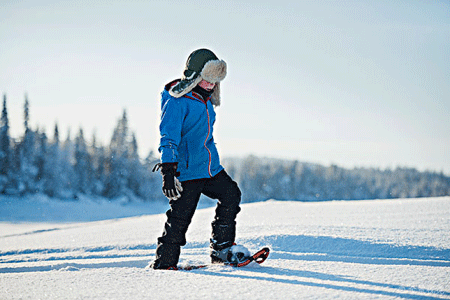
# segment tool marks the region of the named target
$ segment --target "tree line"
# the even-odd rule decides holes
[[[227,158],[223,162],[229,172],[240,184],[245,202],[250,202],[268,199],[312,201],[331,200],[352,200],[433,197],[450,195],[450,178],[442,173],[430,172],[420,172],[414,168],[398,167],[393,170],[389,169],[363,168],[346,169],[333,165],[327,167],[322,165],[289,160],[262,158],[254,156],[249,156],[245,158]]]
[[[55,124],[52,138],[48,138],[44,130],[30,128],[30,120],[29,102],[26,95],[23,108],[24,130],[20,138],[12,138],[9,134],[9,124],[7,108],[7,98],[4,94],[2,113],[0,123],[0,194],[9,195],[21,195],[43,193],[51,197],[63,199],[77,199],[79,195],[99,196],[113,199],[126,196],[130,201],[135,198],[152,201],[164,198],[161,191],[161,175],[152,172],[152,168],[159,160],[152,151],[143,159],[139,157],[137,140],[134,133],[129,129],[126,109],[118,120],[108,146],[98,144],[95,134],[88,142],[82,128],[72,138],[69,130],[65,140],[60,140],[59,127]],[[430,172],[420,172],[412,168],[401,168],[383,170],[371,168],[344,169],[335,165],[325,166],[291,160],[272,159],[249,156],[244,158],[225,158],[222,162],[227,171],[238,182],[243,193],[243,202],[252,202],[270,199],[311,201],[324,200],[378,199],[445,196],[450,195],[450,178],[442,173]]]
[[[39,129],[32,130],[29,123],[30,115],[28,99],[26,95],[23,108],[24,114],[24,129],[23,136],[17,139],[11,138],[9,134],[9,123],[7,109],[7,98],[4,94],[0,130],[0,194],[19,195],[38,193],[43,193],[51,197],[66,199],[76,199],[81,194],[111,198],[126,197],[130,199],[137,198],[148,200],[160,198],[160,189],[154,189],[160,182],[159,174],[151,173],[151,166],[156,163],[157,159],[151,151],[145,159],[140,158],[138,152],[138,145],[135,135],[128,127],[128,117],[125,109],[113,132],[109,146],[100,145],[94,135],[89,143],[81,127],[75,137],[71,138],[70,129],[65,140],[61,142],[58,124],[54,126],[53,138],[48,138],[45,132]]]

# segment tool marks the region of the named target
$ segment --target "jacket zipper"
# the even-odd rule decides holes
[[[208,152],[209,156],[208,168],[208,172],[210,177],[213,177],[211,171],[211,153],[206,144],[207,141],[210,134],[210,129],[211,131],[210,124],[210,117],[208,109],[207,102],[205,104],[207,114],[208,122],[208,133],[204,143],[204,146]]]
[[[210,177],[213,177],[211,171],[211,163],[212,157],[211,153],[206,144],[207,141],[211,131],[210,124],[210,115],[209,113],[207,104],[209,100],[207,98],[206,102],[201,96],[196,93],[193,92],[193,97],[186,95],[184,97],[195,100],[199,100],[205,104],[207,114],[208,122],[208,133],[206,138],[204,142],[204,146],[208,152],[209,156],[208,168],[208,172]]]

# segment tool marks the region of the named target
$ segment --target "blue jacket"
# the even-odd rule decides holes
[[[178,170],[181,175],[177,178],[181,181],[215,177],[223,168],[220,164],[218,152],[213,139],[213,126],[215,122],[215,114],[213,106],[209,98],[205,100],[195,92],[190,92],[179,98],[172,97],[168,91],[170,84],[168,84],[161,94],[161,113],[160,134],[161,136],[159,150],[161,154],[161,162],[165,163],[178,162]]]

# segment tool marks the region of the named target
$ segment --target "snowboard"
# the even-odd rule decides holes
[[[237,268],[246,266],[252,262],[257,262],[255,263],[261,264],[268,258],[270,251],[269,247],[264,247],[251,256],[245,260],[239,263],[232,263],[228,262],[211,264],[197,265],[193,265],[183,266],[177,267],[177,270],[187,271],[205,268],[210,266],[217,265],[223,265],[227,266],[236,267]]]

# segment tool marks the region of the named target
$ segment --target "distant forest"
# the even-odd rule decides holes
[[[41,193],[60,199],[77,199],[79,195],[99,196],[111,199],[123,198],[153,201],[164,198],[161,191],[161,175],[150,170],[159,160],[152,151],[144,158],[139,157],[137,140],[129,128],[127,114],[125,110],[114,128],[109,145],[99,145],[94,135],[88,142],[81,127],[73,138],[69,133],[64,141],[60,141],[58,124],[54,128],[53,136],[49,138],[43,130],[30,128],[29,121],[30,115],[28,98],[24,102],[24,134],[18,138],[12,138],[9,133],[9,124],[7,108],[7,98],[4,94],[0,128],[0,195],[23,195]],[[398,168],[394,170],[384,170],[369,168],[344,169],[334,165],[328,167],[304,162],[249,156],[245,158],[224,158],[222,162],[227,171],[238,182],[243,193],[243,202],[251,202],[269,199],[310,201],[333,200],[350,200],[450,196],[450,177],[437,172],[420,172],[412,168]]]

